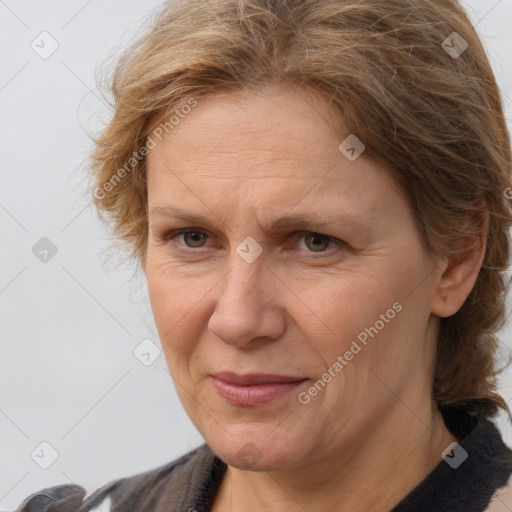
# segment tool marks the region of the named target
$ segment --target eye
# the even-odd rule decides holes
[[[166,237],[167,240],[173,240],[178,237],[183,235],[184,245],[191,248],[196,248],[203,247],[206,242],[208,235],[198,230],[192,229],[184,229],[169,233]]]
[[[345,246],[344,242],[333,237],[326,235],[314,232],[303,231],[296,234],[303,243],[307,252],[316,253],[328,252],[331,246]],[[209,237],[208,235],[196,228],[186,228],[172,231],[165,235],[165,240],[190,248],[200,248],[205,246]],[[183,241],[179,242],[176,239],[181,236]]]
[[[341,245],[342,242],[329,236],[318,233],[312,232],[304,232],[298,234],[303,236],[299,237],[304,240],[304,244],[310,252],[324,252],[332,245]]]

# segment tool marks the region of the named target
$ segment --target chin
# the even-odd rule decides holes
[[[243,426],[239,425],[236,433],[231,430],[219,428],[222,432],[219,436],[214,437],[210,434],[204,437],[213,452],[228,465],[242,470],[261,471],[275,471],[296,464],[300,455],[297,449],[304,442],[299,439],[295,443],[292,436],[286,433],[286,439],[281,435],[271,435],[267,432],[261,432],[261,426],[259,434],[254,432],[254,428],[248,426],[244,430]],[[271,429],[276,429],[274,424]]]

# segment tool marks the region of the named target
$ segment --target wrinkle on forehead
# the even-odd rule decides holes
[[[193,212],[213,212],[227,221],[255,218],[257,213],[259,225],[268,225],[276,218],[291,210],[295,213],[339,211],[367,217],[367,222],[380,225],[398,208],[393,184],[383,167],[362,155],[356,161],[350,161],[338,150],[339,142],[327,122],[328,104],[316,96],[306,101],[292,89],[284,90],[267,90],[267,96],[244,93],[205,98],[148,154],[148,191],[151,204],[183,204]]]

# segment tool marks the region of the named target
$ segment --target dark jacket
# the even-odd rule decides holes
[[[135,512],[139,511],[158,512],[209,512],[216,491],[226,469],[226,464],[213,454],[206,444],[159,468],[125,478],[115,480],[98,489],[88,496],[81,486],[68,484],[48,488],[30,495],[15,512]],[[503,512],[512,510],[512,488],[509,482],[512,472],[512,452],[504,445],[499,432],[493,423],[486,419],[459,413],[445,418],[448,427],[460,441],[459,445],[444,455],[444,460],[407,496],[391,512]]]

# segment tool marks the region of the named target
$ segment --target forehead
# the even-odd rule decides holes
[[[250,89],[238,92],[219,93],[201,99],[193,109],[174,124],[171,130],[163,135],[163,143],[159,144],[149,154],[150,163],[154,154],[164,154],[172,147],[173,157],[190,160],[212,159],[216,158],[228,161],[230,157],[243,159],[244,155],[252,156],[257,153],[260,160],[282,158],[280,159],[327,161],[329,156],[323,154],[326,147],[332,146],[337,147],[337,139],[331,132],[328,107],[321,97],[313,95],[309,91],[268,85],[260,89]]]
[[[343,198],[346,208],[361,212],[371,210],[386,199],[387,188],[394,188],[386,172],[363,155],[351,162],[338,148],[341,141],[334,129],[328,103],[322,98],[307,91],[273,86],[255,91],[247,90],[241,92],[218,94],[201,99],[196,106],[177,123],[148,154],[148,197],[150,204],[177,200],[182,204],[188,200],[216,203],[220,199],[224,203],[251,197],[254,206],[267,207],[291,207],[299,201],[303,207],[312,203],[317,209]]]

